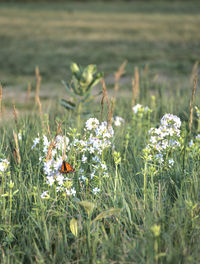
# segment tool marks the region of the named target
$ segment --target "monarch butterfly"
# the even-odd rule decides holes
[[[62,165],[60,169],[60,173],[67,174],[67,173],[71,173],[75,172],[75,169],[72,168],[70,164],[69,164],[65,161],[63,159],[63,161]]]

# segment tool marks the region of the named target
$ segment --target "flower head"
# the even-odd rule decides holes
[[[87,130],[91,130],[96,128],[99,124],[99,120],[95,118],[91,118],[87,120],[85,125]]]

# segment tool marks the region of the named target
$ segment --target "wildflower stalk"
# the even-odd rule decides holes
[[[193,105],[194,101],[195,93],[197,86],[197,74],[194,78],[193,85],[192,95],[190,103],[190,109],[189,124],[189,131],[191,134],[193,119]]]
[[[13,195],[12,190],[14,186],[14,184],[11,180],[9,186],[9,225],[11,225],[12,215],[12,199]]]
[[[130,136],[130,128],[128,128],[127,131],[125,138],[125,144],[124,157],[124,161],[128,160],[126,159],[128,147]]]
[[[5,183],[4,178],[4,173],[2,173],[2,187],[3,201],[3,216],[5,216],[5,208],[6,204],[5,201],[6,203],[4,193],[5,188],[4,183]]]
[[[154,211],[155,205],[154,207],[155,203],[154,194],[155,193],[154,182],[154,175],[153,166],[151,169],[151,188],[152,202],[152,207]]]
[[[115,168],[115,175],[114,190],[114,199],[116,199],[116,193],[119,179],[118,174],[118,165],[120,164],[121,160],[121,158],[120,153],[115,151],[113,155],[114,156]]]
[[[118,167],[119,166],[115,165],[115,178],[114,191],[114,199],[116,199],[116,194],[118,182]]]
[[[146,208],[146,204],[147,194],[147,159],[145,159],[144,171],[143,175],[144,179],[144,208]]]

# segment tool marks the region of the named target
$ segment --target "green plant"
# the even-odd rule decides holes
[[[65,107],[68,110],[73,110],[77,112],[78,117],[78,123],[80,123],[80,117],[82,110],[82,106],[83,106],[95,98],[97,96],[92,96],[91,92],[93,88],[97,85],[102,77],[102,73],[98,73],[95,65],[88,65],[87,67],[83,68],[75,63],[71,63],[70,69],[71,69],[72,74],[72,78],[70,83],[68,84],[64,81],[62,81],[66,89],[68,94],[72,99],[72,101],[63,99],[61,101],[61,105]]]

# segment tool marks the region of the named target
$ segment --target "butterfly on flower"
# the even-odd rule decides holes
[[[62,165],[60,169],[60,173],[67,174],[67,173],[71,173],[75,172],[75,169],[71,168],[73,167],[65,161],[63,159],[63,161]]]

